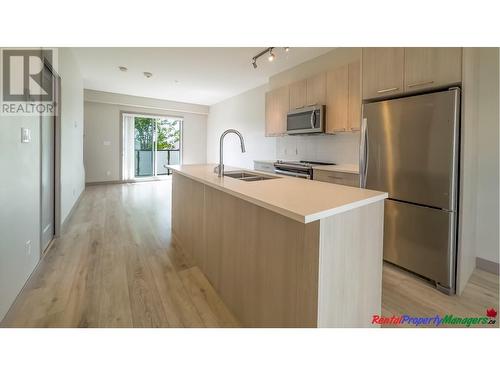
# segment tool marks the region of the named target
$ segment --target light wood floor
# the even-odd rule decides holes
[[[170,231],[171,181],[167,180],[134,184],[93,186],[87,188],[63,235],[55,241],[0,325],[4,327],[238,327],[239,323],[225,306],[200,270],[171,244]],[[450,313],[460,316],[484,315],[486,308],[494,307],[498,312],[498,299],[499,289],[498,276],[476,270],[463,295],[459,297],[445,296],[418,279],[391,266],[385,265],[383,277],[383,315],[406,314],[425,316]]]

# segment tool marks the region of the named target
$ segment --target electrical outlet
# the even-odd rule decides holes
[[[29,255],[31,255],[31,240],[28,240],[25,245],[26,254]]]
[[[108,170],[106,173],[107,176],[110,176],[111,174],[110,170],[109,172]]]
[[[284,154],[287,155],[287,148],[284,149]]]

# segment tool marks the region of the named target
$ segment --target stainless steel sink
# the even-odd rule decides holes
[[[238,179],[242,181],[250,182],[254,181],[258,181],[274,179],[280,177],[276,177],[265,175],[251,173],[244,171],[229,171],[224,173],[224,176],[227,177]]]

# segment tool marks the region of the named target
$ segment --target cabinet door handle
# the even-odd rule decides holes
[[[430,81],[425,81],[409,84],[408,83],[408,87],[414,87],[423,85],[435,83],[434,82],[433,80],[428,80]]]
[[[377,91],[377,93],[383,93],[392,91],[399,90],[399,87],[395,87],[391,88],[383,89]]]

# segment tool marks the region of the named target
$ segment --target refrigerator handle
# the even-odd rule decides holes
[[[368,138],[367,119],[363,118],[361,123],[360,142],[360,158],[359,156],[360,164],[360,187],[365,189],[366,185],[366,177],[368,162]]]

